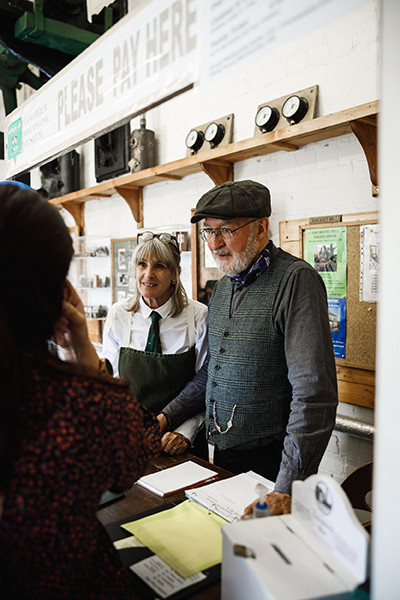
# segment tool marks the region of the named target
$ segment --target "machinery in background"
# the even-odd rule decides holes
[[[154,167],[156,163],[155,154],[155,132],[146,128],[146,120],[145,115],[142,115],[140,119],[140,128],[133,131],[131,135],[130,144],[131,155],[129,163],[132,172],[134,172],[149,168]]]
[[[40,167],[41,187],[38,191],[44,198],[51,199],[64,195],[80,189],[80,156],[74,149],[72,151],[51,161]]]

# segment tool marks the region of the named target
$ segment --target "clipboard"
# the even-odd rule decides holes
[[[148,557],[154,556],[154,554],[149,548],[143,547],[131,547],[118,550],[119,555],[134,589],[135,593],[145,600],[160,600],[160,594],[147,585],[141,578],[132,571],[129,567]],[[110,524],[106,525],[105,528],[113,542],[129,537],[131,534],[127,531],[122,529],[121,525],[167,510],[176,506],[188,499],[184,498],[178,501],[172,502],[154,509],[148,510]],[[188,596],[197,592],[210,585],[219,581],[221,577],[221,563],[203,571],[204,579],[178,592],[168,596],[167,600],[182,600]]]

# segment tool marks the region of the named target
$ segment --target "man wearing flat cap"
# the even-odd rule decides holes
[[[209,360],[175,400],[167,406],[160,417],[161,425],[174,427],[187,418],[206,409],[207,437],[215,443],[214,464],[236,473],[252,470],[275,482],[275,495],[279,501],[273,513],[287,512],[286,494],[291,494],[291,482],[316,473],[334,426],[337,403],[336,371],[329,323],[326,290],[321,277],[312,266],[276,247],[268,237],[269,217],[272,212],[269,189],[257,182],[247,180],[225,183],[213,188],[198,200],[192,222],[205,221],[199,233],[208,246],[220,271],[226,275],[216,283],[209,307]]]

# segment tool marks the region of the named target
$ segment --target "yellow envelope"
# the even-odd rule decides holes
[[[175,507],[121,526],[131,533],[176,571],[185,578],[221,562],[222,558],[222,545],[221,526],[227,524],[225,520],[196,503],[186,500]]]

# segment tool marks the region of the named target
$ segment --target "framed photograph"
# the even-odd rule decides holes
[[[127,263],[126,248],[119,248],[117,258],[118,256],[118,268],[119,270],[126,269],[127,267]]]
[[[112,276],[113,298],[113,303],[129,298],[132,294],[133,273],[132,270],[132,255],[137,243],[137,237],[133,238],[130,238],[111,240],[112,264]]]
[[[126,287],[129,285],[129,281],[128,274],[123,272],[121,274],[119,271],[118,276],[118,280],[117,282],[119,287]]]

